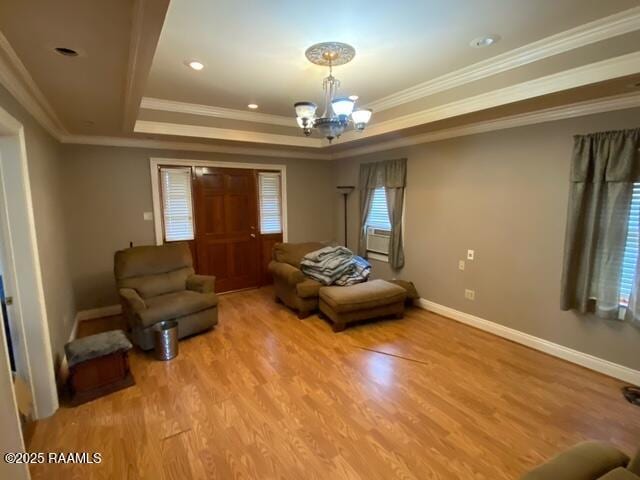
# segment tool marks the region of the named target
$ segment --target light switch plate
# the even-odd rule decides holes
[[[465,269],[465,261],[463,260],[459,260],[458,266],[459,270],[464,271]]]
[[[153,213],[151,212],[144,212],[143,215],[143,219],[146,221],[152,221],[153,219]]]
[[[474,250],[471,250],[471,249],[467,251],[467,260],[474,260],[474,254],[475,256]]]

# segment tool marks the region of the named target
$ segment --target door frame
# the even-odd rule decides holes
[[[15,395],[14,386],[10,365],[4,328],[0,328],[0,400],[3,408],[0,408],[0,423],[3,427],[3,434],[0,438],[0,451],[4,453],[9,452],[25,452],[24,439]],[[0,473],[3,478],[27,479],[31,478],[26,464],[21,465],[17,464],[8,464],[3,461],[0,465]],[[0,309],[0,321],[3,321],[3,314]]]
[[[282,227],[283,242],[288,242],[287,188],[286,165],[281,164],[253,163],[242,163],[230,161],[218,161],[187,159],[166,158],[160,157],[150,157],[150,174],[152,190],[153,212],[153,216],[156,245],[162,245],[164,240],[162,221],[161,196],[158,174],[158,167],[165,166],[204,167],[225,168],[246,169],[272,171],[278,171],[281,175]]]
[[[33,418],[37,419],[51,416],[58,409],[58,398],[41,269],[36,232],[24,129],[23,125],[0,106],[0,207],[2,211],[0,217],[8,263],[4,267],[10,270],[9,274],[12,280],[9,291],[14,300],[8,311],[10,326],[16,332],[17,345],[21,351],[16,352],[16,362],[23,361],[20,369],[17,362],[18,373],[29,386],[33,402]]]

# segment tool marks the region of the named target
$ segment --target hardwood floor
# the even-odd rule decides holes
[[[37,423],[30,451],[102,452],[103,463],[91,465],[33,465],[33,479],[142,479],[273,479],[512,479],[561,450],[583,439],[608,440],[630,453],[640,444],[640,408],[628,404],[619,393],[623,383],[419,309],[411,309],[403,320],[392,320],[359,326],[334,335],[329,325],[315,316],[302,320],[273,300],[271,288],[221,296],[220,323],[214,331],[180,342],[180,355],[171,362],[156,362],[151,356],[135,351],[131,353],[131,367],[138,385],[75,408],[61,408],[53,417]],[[105,329],[104,325],[83,324],[83,331]]]

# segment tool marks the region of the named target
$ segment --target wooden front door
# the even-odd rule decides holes
[[[256,175],[254,170],[225,168],[197,167],[195,171],[195,214],[196,246],[198,265],[198,273],[216,276],[216,292],[222,292],[257,287],[259,283],[260,252],[258,247],[257,230],[258,215],[257,208]]]

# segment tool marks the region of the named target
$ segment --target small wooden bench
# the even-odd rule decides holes
[[[65,345],[65,349],[69,370],[68,384],[71,395],[71,405],[78,405],[108,394],[128,387],[135,384],[129,368],[128,352],[133,346],[122,330],[114,330],[77,339]]]

